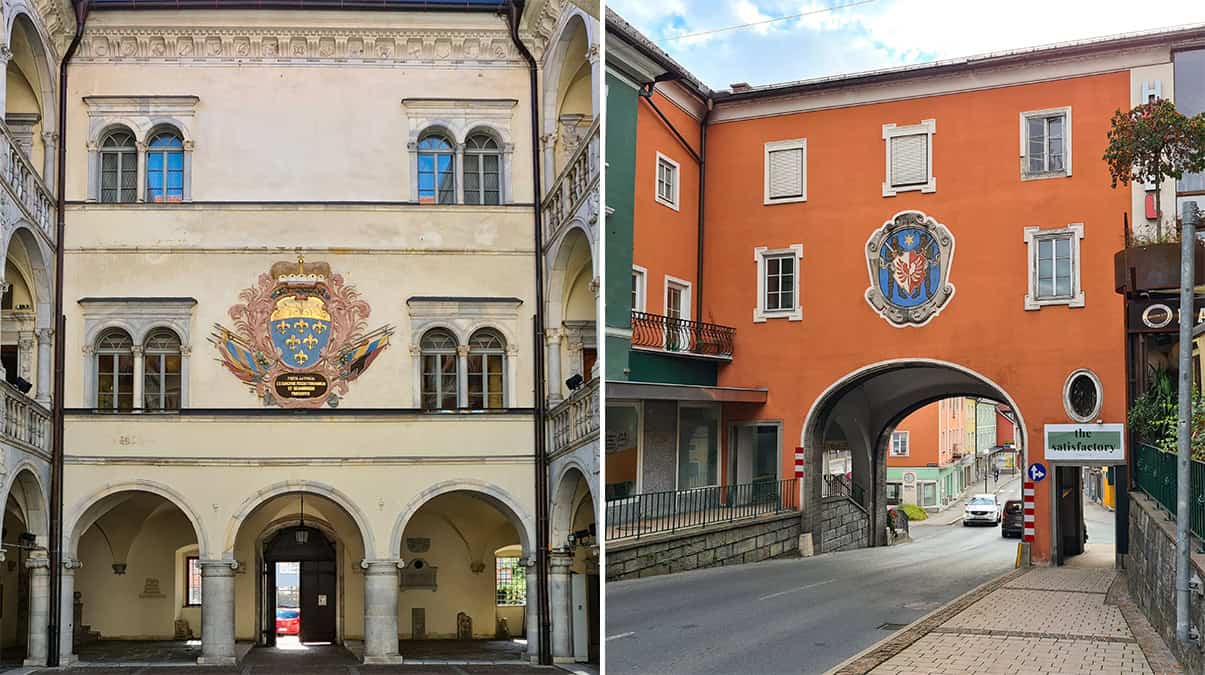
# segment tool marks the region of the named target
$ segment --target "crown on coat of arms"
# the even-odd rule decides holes
[[[325,284],[331,274],[329,264],[325,262],[306,263],[303,256],[299,254],[296,263],[281,261],[273,264],[271,268],[271,275],[278,283],[290,285],[312,285]]]

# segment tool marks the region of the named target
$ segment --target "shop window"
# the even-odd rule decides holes
[[[636,493],[638,483],[639,447],[638,436],[640,428],[640,411],[636,404],[607,405],[606,414],[605,456],[606,496],[607,501],[625,498]]]
[[[679,411],[678,474],[678,490],[685,490],[718,485],[718,434],[720,419],[720,408],[711,406],[701,407],[681,405]]]

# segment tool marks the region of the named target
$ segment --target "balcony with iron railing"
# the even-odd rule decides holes
[[[6,381],[0,380],[0,396],[3,400],[4,412],[0,434],[0,441],[18,448],[49,459],[50,443],[50,411]]]
[[[557,241],[592,194],[598,191],[600,184],[600,124],[597,118],[587,132],[582,143],[572,154],[542,201],[544,248]]]
[[[0,121],[0,180],[26,219],[39,231],[43,234],[51,245],[55,246],[55,199],[39,173],[7,125]]]
[[[558,404],[548,413],[547,420],[549,457],[553,458],[583,446],[599,436],[600,388],[600,378],[595,378],[573,392],[571,396]]]
[[[715,324],[693,321],[644,312],[633,311],[631,316],[632,326],[632,347],[638,349],[663,352],[671,354],[728,361],[732,359],[735,328]]]

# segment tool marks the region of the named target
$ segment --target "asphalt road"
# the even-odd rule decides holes
[[[912,527],[914,542],[897,546],[828,554],[806,559],[780,560],[606,584],[606,652],[608,673],[651,673],[736,674],[821,673],[890,635],[881,623],[907,624],[973,588],[1013,568],[1019,540],[1002,538],[998,527],[951,525]]]

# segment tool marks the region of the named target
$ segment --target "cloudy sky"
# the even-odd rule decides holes
[[[1205,23],[1205,2],[1198,0],[926,0],[607,0],[607,4],[711,87],[719,90],[734,82],[765,84],[902,65],[1161,27]],[[795,18],[730,31],[708,32],[717,29],[803,14]]]

